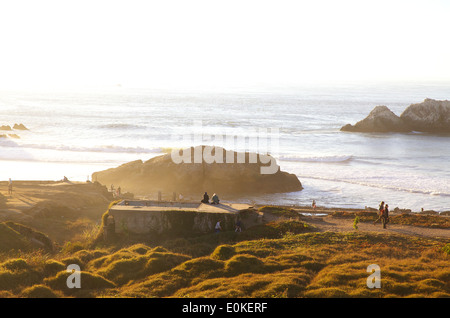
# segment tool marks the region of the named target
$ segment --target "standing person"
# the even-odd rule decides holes
[[[312,207],[315,211],[316,207],[316,202],[314,199],[312,203]]]
[[[382,201],[379,206],[379,214],[377,220],[376,220],[372,223],[374,224],[381,220],[384,210],[384,207],[385,203],[386,202]]]
[[[384,208],[383,213],[381,217],[382,224],[384,229],[386,229],[386,225],[389,221],[389,207],[387,203]]]
[[[9,178],[8,189],[8,195],[12,195],[13,191],[13,187],[11,178]]]

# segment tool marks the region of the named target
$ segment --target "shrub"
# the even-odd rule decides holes
[[[120,285],[138,277],[142,271],[147,259],[144,255],[139,257],[136,257],[124,259],[120,259],[113,262],[106,267],[99,270],[98,274],[112,280],[116,283]]]
[[[147,275],[161,272],[166,271],[190,259],[190,257],[180,254],[176,254],[168,252],[164,253],[156,252],[152,252],[147,256],[148,260],[145,266],[145,272]]]
[[[252,255],[244,254],[234,256],[226,262],[225,269],[228,275],[232,275],[233,276],[238,275],[244,273],[259,273],[263,272],[264,268],[264,263],[258,258]]]
[[[359,216],[356,216],[353,222],[353,228],[356,230],[358,230],[358,224],[360,220]]]
[[[66,265],[65,265],[61,262],[51,259],[50,260],[46,260],[43,267],[45,277],[46,276],[51,276],[56,274],[57,273],[66,269]]]
[[[88,264],[90,269],[98,269],[102,267],[106,267],[113,262],[117,260],[127,259],[136,257],[137,255],[134,253],[126,249],[122,249],[112,254],[102,256],[93,260]]]
[[[88,250],[82,249],[84,250],[80,250],[73,254],[73,257],[76,258],[80,259],[84,264],[86,264],[93,260],[109,254],[109,252],[102,250]]]
[[[188,256],[168,252],[164,253],[156,252],[152,252],[145,255],[139,255],[134,257],[123,259],[118,259],[112,262],[106,267],[101,268],[97,273],[111,280],[120,285],[128,282],[132,280],[143,278],[150,275],[169,270],[190,258]]]
[[[448,243],[442,247],[441,250],[448,255],[450,255],[450,243]]]
[[[144,255],[145,254],[151,250],[151,248],[143,244],[137,244],[128,248],[129,251],[136,253],[140,255]]]
[[[86,272],[81,272],[80,275],[81,285],[81,289],[86,290],[97,290],[101,289],[114,288],[115,284],[99,275]],[[55,277],[47,278],[44,279],[44,283],[54,289],[63,291],[65,293],[69,294],[77,292],[77,288],[70,289],[67,285],[67,280],[71,273],[64,271],[58,273]]]
[[[0,268],[1,267],[5,269],[14,271],[17,270],[26,270],[30,268],[30,267],[24,259],[20,258],[16,259],[12,259],[0,264]]]
[[[217,247],[211,255],[212,258],[220,260],[227,260],[232,257],[236,253],[234,247],[230,245],[221,245]]]
[[[171,272],[187,278],[193,278],[208,277],[210,273],[219,273],[223,270],[224,266],[224,262],[219,260],[215,260],[208,257],[199,257],[201,258],[196,258],[185,262],[176,267]]]
[[[66,266],[73,264],[75,264],[81,267],[82,265],[83,267],[84,263],[80,258],[76,257],[68,257],[61,260],[61,262]]]
[[[14,290],[21,286],[29,286],[38,283],[41,279],[40,275],[36,272],[32,270],[17,270],[13,271],[9,270],[5,270],[0,272],[0,290]]]
[[[70,242],[70,241],[66,243],[62,250],[62,254],[63,253],[71,254],[85,249],[85,247],[83,243],[79,242]]]
[[[21,294],[22,297],[31,298],[57,298],[59,297],[56,292],[44,285],[40,284],[39,285],[35,285],[27,288],[22,291]]]

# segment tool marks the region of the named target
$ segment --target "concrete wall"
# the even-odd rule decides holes
[[[109,215],[114,217],[115,229],[116,234],[125,232],[137,234],[172,234],[177,235],[214,232],[215,225],[220,219],[223,230],[233,230],[238,214],[236,213],[218,213],[204,212],[182,211],[146,211],[114,210],[114,207],[109,210]]]

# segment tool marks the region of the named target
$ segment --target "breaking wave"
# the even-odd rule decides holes
[[[339,163],[348,162],[352,160],[354,156],[350,155],[346,155],[326,156],[315,156],[309,157],[293,155],[286,155],[284,156],[280,156],[279,159],[281,161],[305,162],[329,163]]]
[[[45,150],[63,151],[76,152],[89,152],[112,153],[133,153],[137,154],[146,153],[162,153],[167,152],[167,149],[159,147],[152,148],[138,147],[126,147],[122,146],[108,145],[88,147],[71,146],[63,145],[56,145],[34,144],[23,144],[21,145],[10,143],[2,145],[13,148],[20,148],[24,150],[28,149]]]
[[[335,182],[340,182],[362,186],[376,188],[412,193],[436,196],[450,197],[450,193],[442,191],[429,189],[425,189],[409,188],[396,185],[387,184],[383,183],[381,184],[374,182],[370,182],[358,180],[349,180],[337,178],[333,178],[316,176],[309,176],[305,175],[303,176],[297,176],[301,179],[306,178],[320,180]]]

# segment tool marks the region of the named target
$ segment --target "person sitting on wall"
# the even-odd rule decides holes
[[[208,192],[205,192],[203,198],[204,199],[200,202],[204,203],[209,204],[209,197],[207,193]]]
[[[215,192],[212,197],[212,204],[219,204],[219,198]]]

